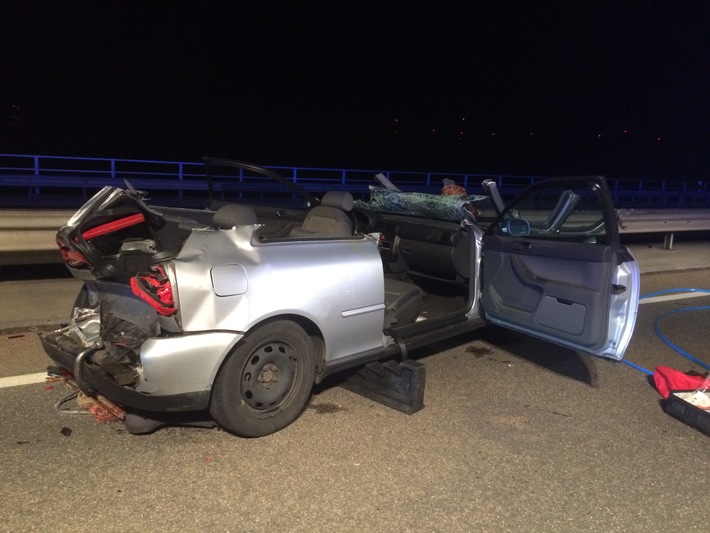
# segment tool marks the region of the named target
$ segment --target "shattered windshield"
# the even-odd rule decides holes
[[[380,187],[370,186],[370,193],[368,202],[358,201],[357,204],[362,208],[381,213],[400,214],[457,222],[467,219],[476,220],[481,211],[490,209],[490,201],[488,196],[480,195],[469,195],[433,194],[417,192],[405,192],[395,191]]]

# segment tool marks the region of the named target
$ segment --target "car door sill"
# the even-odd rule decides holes
[[[422,321],[391,329],[390,334],[400,342],[404,344],[408,350],[415,349],[434,342],[477,329],[487,323],[482,319],[471,319],[467,315],[460,313],[455,313],[438,318]]]
[[[320,383],[325,377],[342,371],[361,366],[374,361],[392,358],[402,358],[402,344],[407,352],[433,343],[475,330],[485,325],[486,321],[480,318],[469,319],[466,315],[458,313],[435,319],[417,322],[398,328],[393,328],[387,332],[399,341],[382,348],[354,354],[337,360],[327,362],[323,372],[317,376],[316,382]]]

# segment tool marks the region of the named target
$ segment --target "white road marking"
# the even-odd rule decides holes
[[[639,304],[657,303],[660,302],[677,300],[689,298],[704,297],[710,296],[710,293],[704,292],[684,292],[681,293],[662,295],[641,299],[640,298]]]
[[[23,385],[40,383],[44,382],[47,375],[47,371],[38,373],[15,376],[0,378],[0,389]]]

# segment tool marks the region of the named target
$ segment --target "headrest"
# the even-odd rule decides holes
[[[245,225],[252,225],[257,223],[257,218],[253,209],[247,206],[236,204],[226,204],[218,209],[213,216],[213,224],[220,228],[228,228]]]
[[[352,209],[354,202],[352,194],[346,191],[328,191],[323,197],[320,205],[326,207],[335,207],[347,212],[348,212]]]

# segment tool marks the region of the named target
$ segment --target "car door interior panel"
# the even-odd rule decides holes
[[[613,250],[611,246],[519,240],[507,241],[496,236],[484,237],[486,268],[484,272],[484,290],[482,294],[482,303],[489,317],[505,316],[511,322],[525,328],[536,328],[585,346],[594,347],[606,339],[606,313],[596,311],[606,309],[611,282]]]

